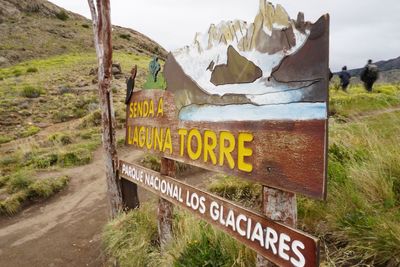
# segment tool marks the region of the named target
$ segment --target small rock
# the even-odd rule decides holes
[[[88,111],[91,112],[95,111],[95,110],[99,109],[99,105],[96,103],[90,103],[88,106]]]
[[[124,75],[122,74],[115,74],[114,77],[116,79],[120,79],[124,78]]]
[[[58,87],[58,93],[61,95],[68,93],[72,93],[74,91],[68,86],[62,86]]]
[[[93,76],[91,75],[97,75],[98,69],[99,68],[91,68],[89,74],[89,75]]]
[[[121,50],[125,48],[123,45],[113,45],[113,49],[116,50]]]
[[[23,102],[19,105],[20,109],[27,109],[29,107],[29,103],[27,102]]]
[[[83,87],[85,87],[89,85],[89,83],[85,81],[80,81],[82,82],[79,82],[76,86],[80,88]]]
[[[75,35],[72,33],[68,32],[64,32],[60,35],[64,38],[67,39],[74,39]]]
[[[6,65],[10,62],[9,61],[8,59],[4,57],[0,57],[0,66]]]
[[[51,124],[50,123],[46,123],[42,122],[43,123],[36,123],[36,126],[40,128],[46,128],[50,126]]]
[[[119,63],[113,63],[112,66],[112,74],[114,75],[118,74],[122,74],[122,69]]]
[[[22,116],[27,116],[25,117],[32,115],[32,113],[31,112],[26,110],[21,110],[23,111],[18,111],[18,114]]]

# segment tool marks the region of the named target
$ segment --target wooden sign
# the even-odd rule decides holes
[[[134,92],[127,107],[126,144],[136,148],[168,158],[211,170],[233,174],[272,187],[321,199],[326,197],[327,106],[328,92],[329,16],[325,15],[314,24],[305,21],[301,12],[296,20],[291,20],[281,6],[273,7],[269,2],[261,1],[260,11],[253,23],[248,24],[238,20],[212,25],[206,35],[197,34],[193,44],[169,54],[163,72],[166,82],[166,90],[146,90]]]
[[[179,113],[174,104],[174,95],[167,90],[142,90],[134,93],[127,112],[126,144],[153,153],[159,154],[168,158],[216,171],[229,173],[267,185],[311,196],[317,198],[323,198],[325,193],[325,133],[326,122],[322,120],[298,121],[245,121],[241,122],[233,121],[219,122],[207,121],[200,122],[179,120]]]
[[[318,266],[319,254],[319,240],[305,233],[280,223],[275,222],[257,213],[250,211],[222,198],[195,188],[170,177],[161,175],[157,172],[150,170],[135,164],[131,164],[123,161],[119,161],[119,170],[120,176],[140,186],[177,205],[186,209],[200,217],[202,219],[218,227],[239,241],[245,244],[272,262],[281,266]]]

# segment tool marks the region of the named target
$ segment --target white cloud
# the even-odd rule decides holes
[[[330,13],[331,17],[331,68],[336,71],[344,64],[351,68],[363,66],[368,58],[376,60],[387,59],[400,56],[400,32],[399,28],[400,22],[400,0],[385,0],[381,1],[369,0],[358,1],[338,0],[304,0],[300,1],[288,0],[275,0],[274,4],[282,4],[291,16],[295,18],[298,11],[303,11],[307,20],[316,21],[321,14]],[[153,0],[139,1],[111,0],[112,10],[112,19],[114,24],[132,28],[148,36],[170,51],[191,43],[196,32],[202,32],[206,31],[210,23],[217,23],[222,20],[231,20],[235,18],[252,21],[257,12],[259,1],[255,0],[248,1],[238,0]],[[70,10],[84,15],[88,17],[90,13],[86,1],[55,0],[50,1]]]

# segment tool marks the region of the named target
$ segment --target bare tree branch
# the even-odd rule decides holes
[[[93,0],[88,0],[92,18],[94,38],[94,43],[98,60],[98,77],[99,101],[102,117],[102,132],[103,146],[105,153],[105,162],[107,182],[107,192],[109,203],[110,218],[114,218],[122,208],[122,195],[120,186],[120,182],[117,177],[117,164],[118,160],[116,148],[115,127],[116,127],[115,114],[113,109],[112,94],[110,87],[112,76],[112,48],[111,31],[110,4],[109,0],[97,0],[97,10],[94,4]]]

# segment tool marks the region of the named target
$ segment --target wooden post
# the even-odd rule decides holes
[[[163,250],[165,246],[168,242],[172,240],[172,222],[173,208],[173,204],[168,201],[163,199],[164,198],[159,198],[158,211],[158,228],[161,250]],[[175,161],[162,157],[161,160],[161,166],[160,173],[167,176],[171,177],[175,177]]]
[[[263,211],[267,217],[275,221],[278,221],[290,226],[296,227],[297,219],[297,205],[296,196],[294,193],[282,191],[278,189],[274,189],[269,187],[263,186]],[[256,267],[269,267],[276,265],[268,261],[263,257],[261,255],[257,255],[257,260]]]
[[[92,18],[94,37],[94,43],[98,60],[98,77],[99,101],[102,117],[102,134],[103,146],[105,153],[105,161],[107,185],[107,191],[109,206],[109,214],[112,219],[122,210],[122,196],[119,181],[116,173],[118,160],[116,148],[115,127],[116,126],[115,115],[113,108],[112,93],[110,86],[112,77],[112,42],[110,12],[110,0],[97,0],[95,6],[92,0],[88,0]]]

